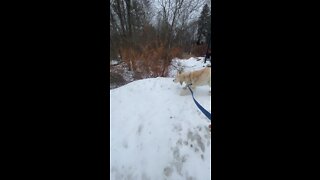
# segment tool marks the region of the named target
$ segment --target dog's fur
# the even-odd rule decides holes
[[[175,79],[172,81],[176,83],[180,82],[181,86],[184,82],[186,85],[183,89],[186,89],[189,84],[191,88],[191,89],[195,90],[196,87],[199,86],[209,85],[211,89],[211,67],[206,67],[200,70],[189,72],[184,72],[180,73],[180,72],[177,73]],[[211,91],[210,92],[211,94]]]

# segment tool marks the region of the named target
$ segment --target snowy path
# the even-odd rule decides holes
[[[111,119],[111,178],[112,180],[125,179],[159,180],[168,179],[176,180],[183,179],[210,180],[211,138],[208,131],[209,120],[197,109],[189,92],[186,96],[180,96],[181,86],[172,82],[173,78],[153,78],[136,81],[116,89],[110,90],[111,103],[110,101]],[[209,88],[207,85],[202,87],[198,87],[194,94],[199,103],[211,113],[211,102],[208,94]]]

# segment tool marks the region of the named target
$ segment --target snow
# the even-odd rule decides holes
[[[196,58],[192,57],[186,60],[184,59],[179,59],[177,58],[173,59],[171,64],[173,64],[175,66],[179,65],[177,64],[180,63],[182,67],[183,66],[185,71],[192,71],[200,69],[206,66],[211,64],[210,61],[207,60],[205,64],[204,61],[204,57],[198,57]],[[176,73],[176,69],[172,66],[170,66],[169,69],[169,77],[175,77]]]
[[[119,61],[117,60],[111,60],[110,63],[110,65],[114,65],[119,64]]]
[[[128,66],[125,62],[117,61],[116,66],[110,66],[110,85],[110,89],[113,89],[121,86],[130,82],[134,81],[134,73],[133,71],[129,71],[129,67]],[[111,78],[112,76],[114,77],[118,77],[117,79],[113,79]],[[119,80],[119,76],[121,76],[120,78]],[[115,61],[112,62],[115,63]]]
[[[175,84],[172,77],[160,77],[145,79],[135,81],[110,91],[110,103],[111,151],[110,178],[113,180],[130,179],[145,180],[184,180],[188,179],[197,180],[207,180],[211,179],[210,165],[211,163],[211,136],[209,132],[208,126],[210,122],[198,109],[194,103],[190,92],[183,96],[179,95],[183,87],[179,84]],[[210,86],[197,87],[194,95],[198,102],[211,113],[211,98],[209,94]],[[200,62],[195,58],[191,58],[187,60],[176,59],[173,61],[180,62],[184,65],[190,66],[189,70],[203,67],[203,58]],[[171,70],[169,74],[175,74],[175,70]]]

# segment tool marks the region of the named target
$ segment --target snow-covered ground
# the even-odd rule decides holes
[[[180,59],[176,58],[172,60],[171,64],[172,64],[169,68],[169,77],[175,77],[176,73],[176,69],[173,67],[176,66],[180,63],[182,67],[183,66],[185,71],[192,71],[200,69],[206,66],[211,64],[209,60],[206,61],[206,63],[204,63],[204,57],[195,57],[197,58],[191,57],[191,58],[184,60],[185,59]],[[173,64],[174,66],[172,66]]]
[[[111,60],[110,63],[110,65],[114,65],[119,64],[119,61],[117,60]]]
[[[122,61],[123,62],[119,61],[112,60],[110,63],[110,89],[113,89],[124,85],[135,80],[133,71],[129,71],[129,68],[127,64]],[[115,65],[117,66],[114,66]]]
[[[111,162],[110,167],[111,173],[110,178],[113,180],[132,179],[143,180],[207,180],[211,179],[210,165],[211,163],[211,138],[208,127],[210,122],[198,109],[194,103],[190,94],[183,96],[179,95],[182,88],[180,84],[175,84],[172,77],[164,78],[159,77],[135,81],[118,88],[110,90],[111,132]],[[198,102],[211,113],[211,98],[208,93],[210,89],[207,85],[197,88],[194,94]],[[204,64],[202,60],[198,61],[195,57],[187,60],[174,59],[193,69],[202,68]],[[172,75],[176,73],[173,68],[170,73]]]

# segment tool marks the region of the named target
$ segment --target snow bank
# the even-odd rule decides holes
[[[180,59],[176,58],[172,60],[171,66],[169,66],[169,77],[175,77],[177,71],[175,67],[173,67],[178,65],[179,62],[184,68],[184,71],[191,71],[198,70],[206,66],[211,64],[211,62],[210,61],[206,61],[206,63],[204,63],[204,57],[200,57],[194,58],[196,57],[192,57],[188,59]],[[175,66],[172,66],[173,65]]]

